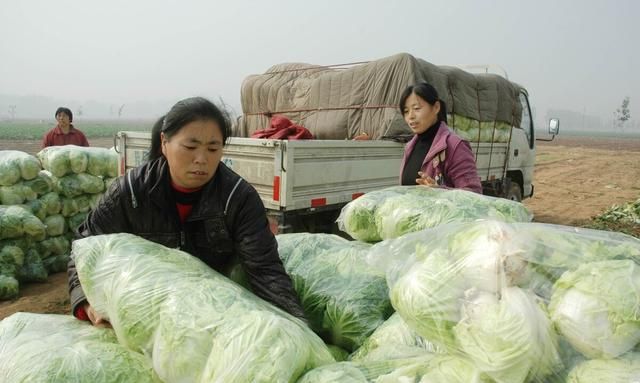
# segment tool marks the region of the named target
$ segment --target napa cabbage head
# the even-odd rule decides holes
[[[555,332],[541,302],[533,295],[517,287],[507,287],[497,294],[471,289],[466,292],[460,321],[455,327],[454,332],[461,349],[474,363],[478,369],[496,381],[515,383],[529,381],[542,381],[546,376],[554,374],[563,368]]]
[[[589,358],[611,359],[619,356],[632,349],[640,340],[640,319],[637,314],[640,310],[640,268],[633,260],[610,260],[584,264],[573,271],[567,271],[556,281],[549,306],[550,315],[557,329],[570,343],[574,348]]]
[[[397,312],[392,315],[369,336],[359,349],[350,356],[351,361],[366,361],[394,359],[411,357],[421,355],[428,353],[438,353],[442,352],[439,348],[419,335],[409,327]]]
[[[584,361],[574,367],[569,373],[566,382],[571,383],[623,382],[635,382],[640,381],[640,354],[632,352],[615,359],[595,359]]]

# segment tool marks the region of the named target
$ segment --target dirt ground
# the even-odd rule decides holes
[[[614,204],[620,204],[640,198],[640,139],[614,139],[562,136],[551,142],[539,142],[537,149],[537,161],[534,179],[535,191],[533,198],[525,200],[524,204],[534,212],[534,221],[568,225],[579,225]],[[49,276],[48,282],[20,285],[20,298],[13,301],[0,302],[0,319],[19,311],[43,313],[69,313],[69,305],[65,272]],[[39,150],[39,142],[11,141],[0,141],[0,150],[6,149],[21,150],[34,154]],[[91,139],[92,146],[112,147],[112,139]]]

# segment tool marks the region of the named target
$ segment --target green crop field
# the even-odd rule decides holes
[[[112,137],[117,131],[150,131],[154,122],[150,120],[130,120],[126,121],[120,120],[79,120],[74,122],[74,126],[84,132],[88,138],[107,137]],[[41,139],[44,133],[55,126],[55,121],[23,120],[16,120],[12,121],[0,121],[0,139],[7,139],[26,140]]]

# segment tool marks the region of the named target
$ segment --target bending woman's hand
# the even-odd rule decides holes
[[[110,322],[103,317],[98,314],[88,302],[86,303],[85,303],[83,307],[90,321],[93,325],[97,327],[112,328]]]
[[[436,181],[432,178],[424,174],[421,170],[418,174],[421,177],[416,179],[416,184],[429,187],[438,187]]]

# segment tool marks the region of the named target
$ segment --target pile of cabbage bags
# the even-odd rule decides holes
[[[95,207],[101,196],[118,174],[118,160],[117,153],[109,149],[93,147],[83,147],[71,145],[46,147],[37,154],[43,167],[53,175],[54,190],[61,196],[61,214],[65,217],[68,226],[71,231],[75,230],[84,220],[90,209]]]
[[[304,382],[326,381],[379,382],[405,379],[409,381],[484,382],[559,382],[632,381],[640,376],[640,357],[634,351],[640,340],[640,240],[623,234],[534,223],[506,223],[490,220],[448,224],[375,244],[366,255],[369,265],[385,273],[395,314],[376,330],[351,357],[351,361],[314,370],[303,377]],[[415,358],[424,358],[419,367],[414,366]]]
[[[456,114],[449,117],[450,127],[462,138],[470,142],[489,142],[504,143],[509,142],[512,128],[510,124],[498,121],[479,121]]]
[[[0,299],[9,299],[18,296],[18,280],[27,281],[36,280],[46,280],[47,273],[34,245],[46,238],[46,226],[25,207],[16,205],[8,206],[0,205]]]
[[[36,192],[31,186],[36,178],[41,169],[38,159],[24,152],[9,150],[2,150],[0,153],[0,204],[7,205],[21,204],[27,201],[34,200],[37,196]]]
[[[117,155],[114,151],[102,148],[88,148],[69,145],[43,149],[36,157],[20,151],[4,150],[0,152],[0,223],[0,300],[15,298],[18,294],[18,282],[39,282],[46,281],[48,274],[66,270],[70,252],[73,230],[81,223],[100,197],[117,172]],[[41,161],[47,164],[44,171],[41,165]]]
[[[161,380],[167,382],[290,382],[312,368],[335,361],[324,343],[305,323],[258,298],[247,290],[214,271],[198,259],[184,252],[166,247],[129,234],[113,234],[90,237],[73,242],[72,251],[81,283],[88,300],[95,310],[111,322],[120,344],[151,359],[154,369]]]
[[[141,355],[128,350],[118,343],[113,330],[109,329],[94,327],[71,316],[47,314],[16,313],[0,321],[0,376],[3,382],[77,382],[110,383],[128,382],[147,383],[160,382],[148,361]]]
[[[393,312],[389,299],[389,295],[384,273],[369,267],[366,262],[366,255],[371,245],[360,242],[350,241],[335,235],[323,234],[298,233],[277,235],[278,250],[286,271],[290,275],[296,292],[302,304],[311,328],[329,344],[339,347],[350,352],[358,348],[376,328],[382,324]]]
[[[395,238],[408,233],[434,227],[451,222],[466,222],[478,219],[492,219],[508,222],[531,222],[532,215],[525,206],[518,202],[483,195],[459,189],[451,189],[429,188],[421,186],[396,186],[376,191],[370,192],[345,205],[337,221],[340,229],[355,239],[366,242],[373,242]]]

